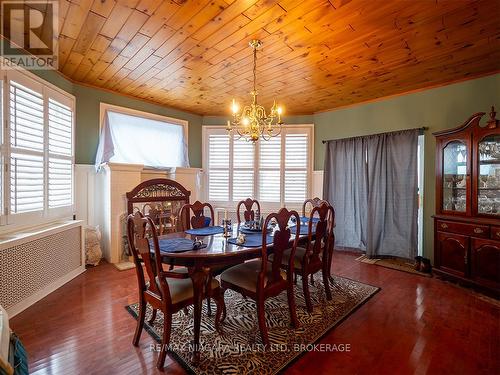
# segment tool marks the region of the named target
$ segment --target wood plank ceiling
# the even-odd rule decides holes
[[[466,1],[284,0],[60,0],[60,72],[74,81],[111,90],[199,114],[210,115],[228,115],[230,99],[235,97],[242,103],[248,102],[252,76],[252,53],[248,45],[249,39],[258,38],[265,44],[258,55],[257,77],[260,103],[269,105],[274,97],[284,105],[288,114],[307,114],[500,70],[500,2],[496,0]]]

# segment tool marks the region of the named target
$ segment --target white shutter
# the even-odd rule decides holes
[[[49,151],[48,174],[48,207],[51,208],[69,206],[73,205],[73,168],[72,163],[73,147],[72,136],[73,113],[70,108],[50,98],[48,106],[48,126]]]
[[[25,212],[43,210],[44,206],[44,167],[43,156],[12,153],[10,160],[10,199],[11,213],[21,213]]]
[[[24,86],[14,81],[10,81],[10,101],[9,105],[10,117],[9,121],[11,154],[10,159],[10,207],[11,213],[19,213],[43,210],[44,206],[44,160],[43,156],[44,142],[44,103],[42,94]]]
[[[49,152],[68,156],[72,156],[72,120],[73,114],[70,108],[50,98],[49,103]]]
[[[208,136],[208,183],[209,201],[229,201],[229,168],[230,146],[230,137],[226,134],[219,134],[215,133]]]
[[[243,139],[244,138],[238,139],[239,138],[236,134],[233,139],[233,176],[232,174],[233,195],[232,200],[234,202],[248,198],[252,198],[254,195],[254,152],[255,146],[254,144]]]
[[[259,170],[259,199],[264,202],[281,202],[281,178],[280,174],[281,166],[281,136],[277,136],[267,141],[262,140],[260,144],[259,161],[260,161]]]
[[[20,148],[27,150],[39,151],[43,151],[44,133],[44,116],[43,99],[42,94],[36,92],[11,80],[10,89],[10,125],[11,147]]]
[[[285,190],[284,202],[303,202],[307,196],[308,174],[308,166],[309,154],[308,149],[309,141],[309,137],[307,133],[303,134],[290,133],[285,135],[285,174],[284,178]]]

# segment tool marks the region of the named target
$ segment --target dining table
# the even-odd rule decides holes
[[[212,269],[239,264],[251,259],[260,258],[262,254],[262,245],[255,246],[255,242],[252,246],[239,245],[232,243],[241,231],[240,224],[234,224],[228,234],[218,233],[212,235],[200,236],[183,232],[176,232],[163,235],[158,237],[160,244],[160,251],[162,258],[162,263],[177,266],[182,266],[187,267],[189,276],[192,280],[193,286],[193,303],[194,336],[192,348],[192,361],[195,365],[199,363],[200,357],[200,332],[202,309],[205,287],[207,285]],[[161,251],[161,244],[163,239],[188,239],[194,241],[198,240],[202,242],[202,248],[180,251]],[[272,236],[266,240],[269,253],[272,253]],[[306,240],[307,236],[302,228],[299,233],[300,241]],[[258,236],[262,237],[262,232],[257,232],[253,234],[246,233],[247,238]],[[295,236],[292,232],[290,239],[290,246],[293,242]],[[307,226],[307,224],[303,223],[301,225]]]

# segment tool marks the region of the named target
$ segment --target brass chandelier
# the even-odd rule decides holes
[[[232,115],[232,120],[228,120],[226,130],[231,133],[235,129],[240,138],[243,138],[254,143],[260,139],[268,140],[279,135],[283,124],[281,117],[283,109],[277,105],[275,100],[268,116],[265,108],[257,103],[256,74],[257,50],[263,46],[261,40],[253,40],[248,43],[253,50],[253,89],[250,93],[252,97],[252,104],[244,106],[241,112],[238,104],[233,98],[231,107]]]

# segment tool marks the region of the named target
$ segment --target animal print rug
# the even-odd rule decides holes
[[[186,315],[182,310],[173,316],[170,353],[189,373],[198,374],[275,374],[282,370],[304,353],[311,350],[332,351],[346,350],[333,344],[318,346],[313,345],[324,335],[352,313],[377,292],[379,288],[335,275],[331,281],[332,301],[327,301],[324,292],[324,288],[321,277],[316,276],[314,286],[310,286],[314,309],[311,315],[306,311],[300,277],[295,289],[297,312],[300,328],[295,330],[290,326],[289,311],[285,292],[274,298],[266,300],[266,323],[269,330],[270,347],[264,350],[258,327],[255,302],[250,299],[245,299],[239,294],[230,290],[225,293],[227,312],[226,320],[222,323],[223,335],[219,335],[214,329],[214,315],[208,317],[205,304],[203,310],[201,328],[201,361],[197,367],[190,362],[190,347],[193,337],[193,319],[191,307]],[[151,326],[147,322],[152,311],[148,305],[146,316],[145,329],[160,344],[163,330],[163,314],[159,311],[155,321]],[[138,318],[138,303],[126,307],[132,316]],[[216,307],[213,301],[212,311],[215,312]]]

